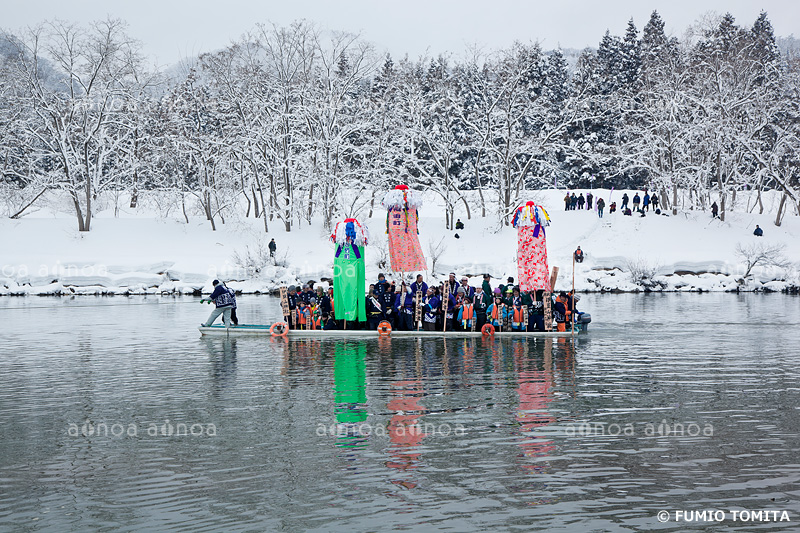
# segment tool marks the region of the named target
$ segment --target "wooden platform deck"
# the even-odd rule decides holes
[[[227,328],[223,325],[219,324],[206,327],[201,326],[198,328],[202,335],[207,336],[270,336],[270,325],[252,325],[242,324],[238,326]],[[377,330],[288,330],[288,338],[376,338],[380,336]],[[429,338],[433,337],[446,338],[483,337],[481,331],[450,331],[446,332],[438,331],[393,331],[385,336],[392,338]],[[529,332],[512,331],[508,332],[496,332],[494,338],[529,337],[569,337],[573,335],[571,331],[561,332],[554,331],[548,332]],[[575,335],[586,334],[586,330],[576,329]]]

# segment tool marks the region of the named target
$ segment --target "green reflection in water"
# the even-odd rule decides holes
[[[335,345],[334,358],[334,383],[335,417],[339,426],[337,434],[339,438],[338,446],[362,446],[365,440],[357,425],[367,420],[368,414],[366,407],[366,366],[365,362],[366,344],[362,343],[353,344],[349,343]]]

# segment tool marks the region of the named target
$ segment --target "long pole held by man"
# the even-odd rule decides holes
[[[575,327],[575,269],[575,253],[573,253],[572,270],[572,292],[570,302],[571,307],[570,314],[570,325],[572,336],[574,341]]]
[[[443,324],[443,332],[446,332],[447,320],[447,315],[449,300],[448,296],[449,292],[449,280],[445,280],[442,286],[442,293],[441,304]]]

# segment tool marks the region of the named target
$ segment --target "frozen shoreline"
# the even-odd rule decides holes
[[[98,214],[93,231],[79,234],[70,215],[41,211],[19,220],[0,220],[0,296],[23,295],[84,295],[205,294],[211,291],[211,281],[218,277],[243,294],[272,293],[282,286],[330,277],[334,253],[320,221],[300,224],[288,234],[275,219],[267,235],[260,219],[230,220],[215,232],[197,215],[188,223],[171,218],[160,218],[146,207],[121,212],[116,219],[111,208]],[[587,259],[575,269],[575,289],[581,292],[754,292],[797,291],[800,286],[800,217],[787,214],[781,227],[774,226],[768,205],[776,200],[767,195],[765,215],[748,213],[744,201],[722,222],[701,211],[680,212],[675,216],[625,217],[618,212],[600,219],[594,211],[564,211],[562,190],[533,191],[528,195],[545,206],[554,222],[547,229],[549,264],[561,268],[556,290],[572,287],[572,250],[581,245]],[[500,227],[495,216],[467,219],[464,212],[458,213],[467,228],[457,232],[445,230],[441,207],[429,193],[420,214],[420,240],[431,267],[431,246],[444,248],[437,259],[435,276],[426,272],[426,279],[444,279],[450,271],[471,277],[473,285],[480,285],[482,273],[493,274],[493,286],[516,274],[516,231],[510,227]],[[388,268],[377,265],[385,256],[385,212],[380,208],[367,220],[373,238],[366,250],[367,280],[374,280],[380,271],[392,278]],[[736,251],[737,246],[783,245],[784,268],[757,265],[745,280],[746,265]],[[278,244],[277,267],[258,254],[273,236]],[[623,191],[594,190],[595,195],[620,204]],[[257,260],[248,269],[236,264],[235,258],[249,255]],[[756,223],[766,230],[764,238],[751,235]]]

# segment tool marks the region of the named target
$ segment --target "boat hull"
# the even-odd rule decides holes
[[[206,327],[202,326],[198,328],[202,336],[271,336],[269,325],[243,325],[227,328],[222,325],[213,325]],[[356,337],[367,338],[375,338],[381,336],[378,331],[372,330],[289,330],[287,336],[293,338],[352,338]],[[480,337],[485,336],[479,331],[392,331],[384,336],[392,338],[397,337],[423,338],[428,337]],[[493,336],[502,338],[509,337],[569,337],[574,334],[568,331],[564,332],[553,331],[549,332],[496,332]],[[581,329],[576,329],[575,335],[586,333]]]

